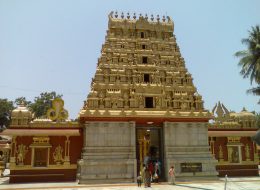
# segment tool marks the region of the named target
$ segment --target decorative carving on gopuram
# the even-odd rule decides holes
[[[109,17],[108,29],[104,44],[102,45],[101,54],[98,60],[96,71],[91,83],[91,87],[85,103],[80,113],[80,117],[118,117],[126,115],[128,117],[145,116],[149,117],[151,112],[154,117],[194,117],[207,118],[211,117],[208,111],[204,109],[203,104],[202,96],[198,94],[197,90],[193,83],[193,79],[186,67],[174,34],[174,24],[170,17],[161,17],[157,16],[139,15],[121,14],[110,12]]]

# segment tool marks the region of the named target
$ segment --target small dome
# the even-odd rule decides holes
[[[32,118],[32,114],[30,110],[29,112],[29,109],[24,105],[18,105],[18,107],[12,111],[11,116],[12,117],[17,117],[15,118],[19,117],[20,118],[25,117]]]
[[[242,111],[238,113],[232,112],[230,114],[231,117],[234,118],[247,119],[245,118],[249,119],[247,118],[254,119],[256,117],[255,114],[252,114],[254,113],[247,111],[244,107]]]
[[[243,116],[255,117],[255,114],[251,113],[253,112],[248,112],[244,107],[243,110],[239,113]]]

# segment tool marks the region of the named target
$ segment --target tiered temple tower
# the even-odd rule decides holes
[[[91,84],[91,90],[79,115],[80,122],[84,125],[84,143],[82,158],[79,162],[79,171],[78,175],[80,183],[113,182],[129,182],[134,181],[143,164],[153,163],[158,160],[161,164],[161,179],[167,179],[167,170],[174,164],[179,177],[202,176],[217,176],[215,168],[216,162],[209,151],[207,125],[211,115],[208,111],[204,109],[202,97],[198,94],[193,82],[191,75],[186,68],[174,35],[174,24],[170,17],[160,19],[159,16],[150,18],[146,16],[126,15],[110,12],[107,34],[101,50],[101,55],[98,60],[96,72]]]

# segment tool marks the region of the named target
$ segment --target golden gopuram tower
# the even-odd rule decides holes
[[[137,176],[144,166],[154,168],[152,172],[157,172],[161,181],[167,181],[169,168],[174,165],[178,178],[203,177],[217,177],[216,162],[209,151],[208,138],[208,122],[212,117],[210,113],[204,109],[202,97],[198,93],[193,83],[192,77],[185,66],[185,62],[182,57],[174,35],[174,23],[170,17],[158,17],[144,15],[132,16],[110,12],[107,33],[98,61],[95,75],[92,80],[90,91],[82,109],[79,114],[79,120],[84,126],[84,143],[82,153],[82,158],[78,163],[78,173],[79,183],[128,182],[134,182]]]

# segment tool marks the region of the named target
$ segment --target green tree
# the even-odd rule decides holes
[[[251,86],[254,81],[257,85],[257,87],[251,88],[246,92],[251,93],[255,95],[260,95],[260,29],[259,25],[255,25],[257,26],[251,28],[251,31],[247,31],[249,32],[249,34],[248,38],[242,39],[242,43],[246,45],[247,49],[245,50],[236,52],[235,55],[236,57],[240,58],[240,60],[238,64],[241,68],[240,74],[245,78],[250,78]]]
[[[8,100],[9,99],[0,99],[0,131],[4,130],[3,129],[8,127],[10,123],[10,120],[11,112],[14,108],[13,102]]]
[[[260,113],[256,113],[256,125],[259,129],[260,127]]]
[[[29,107],[31,103],[31,101],[27,101],[25,97],[19,97],[15,99],[14,103],[17,105],[19,105],[24,104],[24,105]]]
[[[40,94],[40,96],[36,97],[35,96],[34,102],[29,105],[29,107],[32,111],[33,112],[35,117],[39,118],[40,117],[45,117],[48,109],[51,108],[51,104],[52,100],[58,97],[62,97],[62,95],[56,94],[56,92],[52,91],[54,92],[45,92]]]

